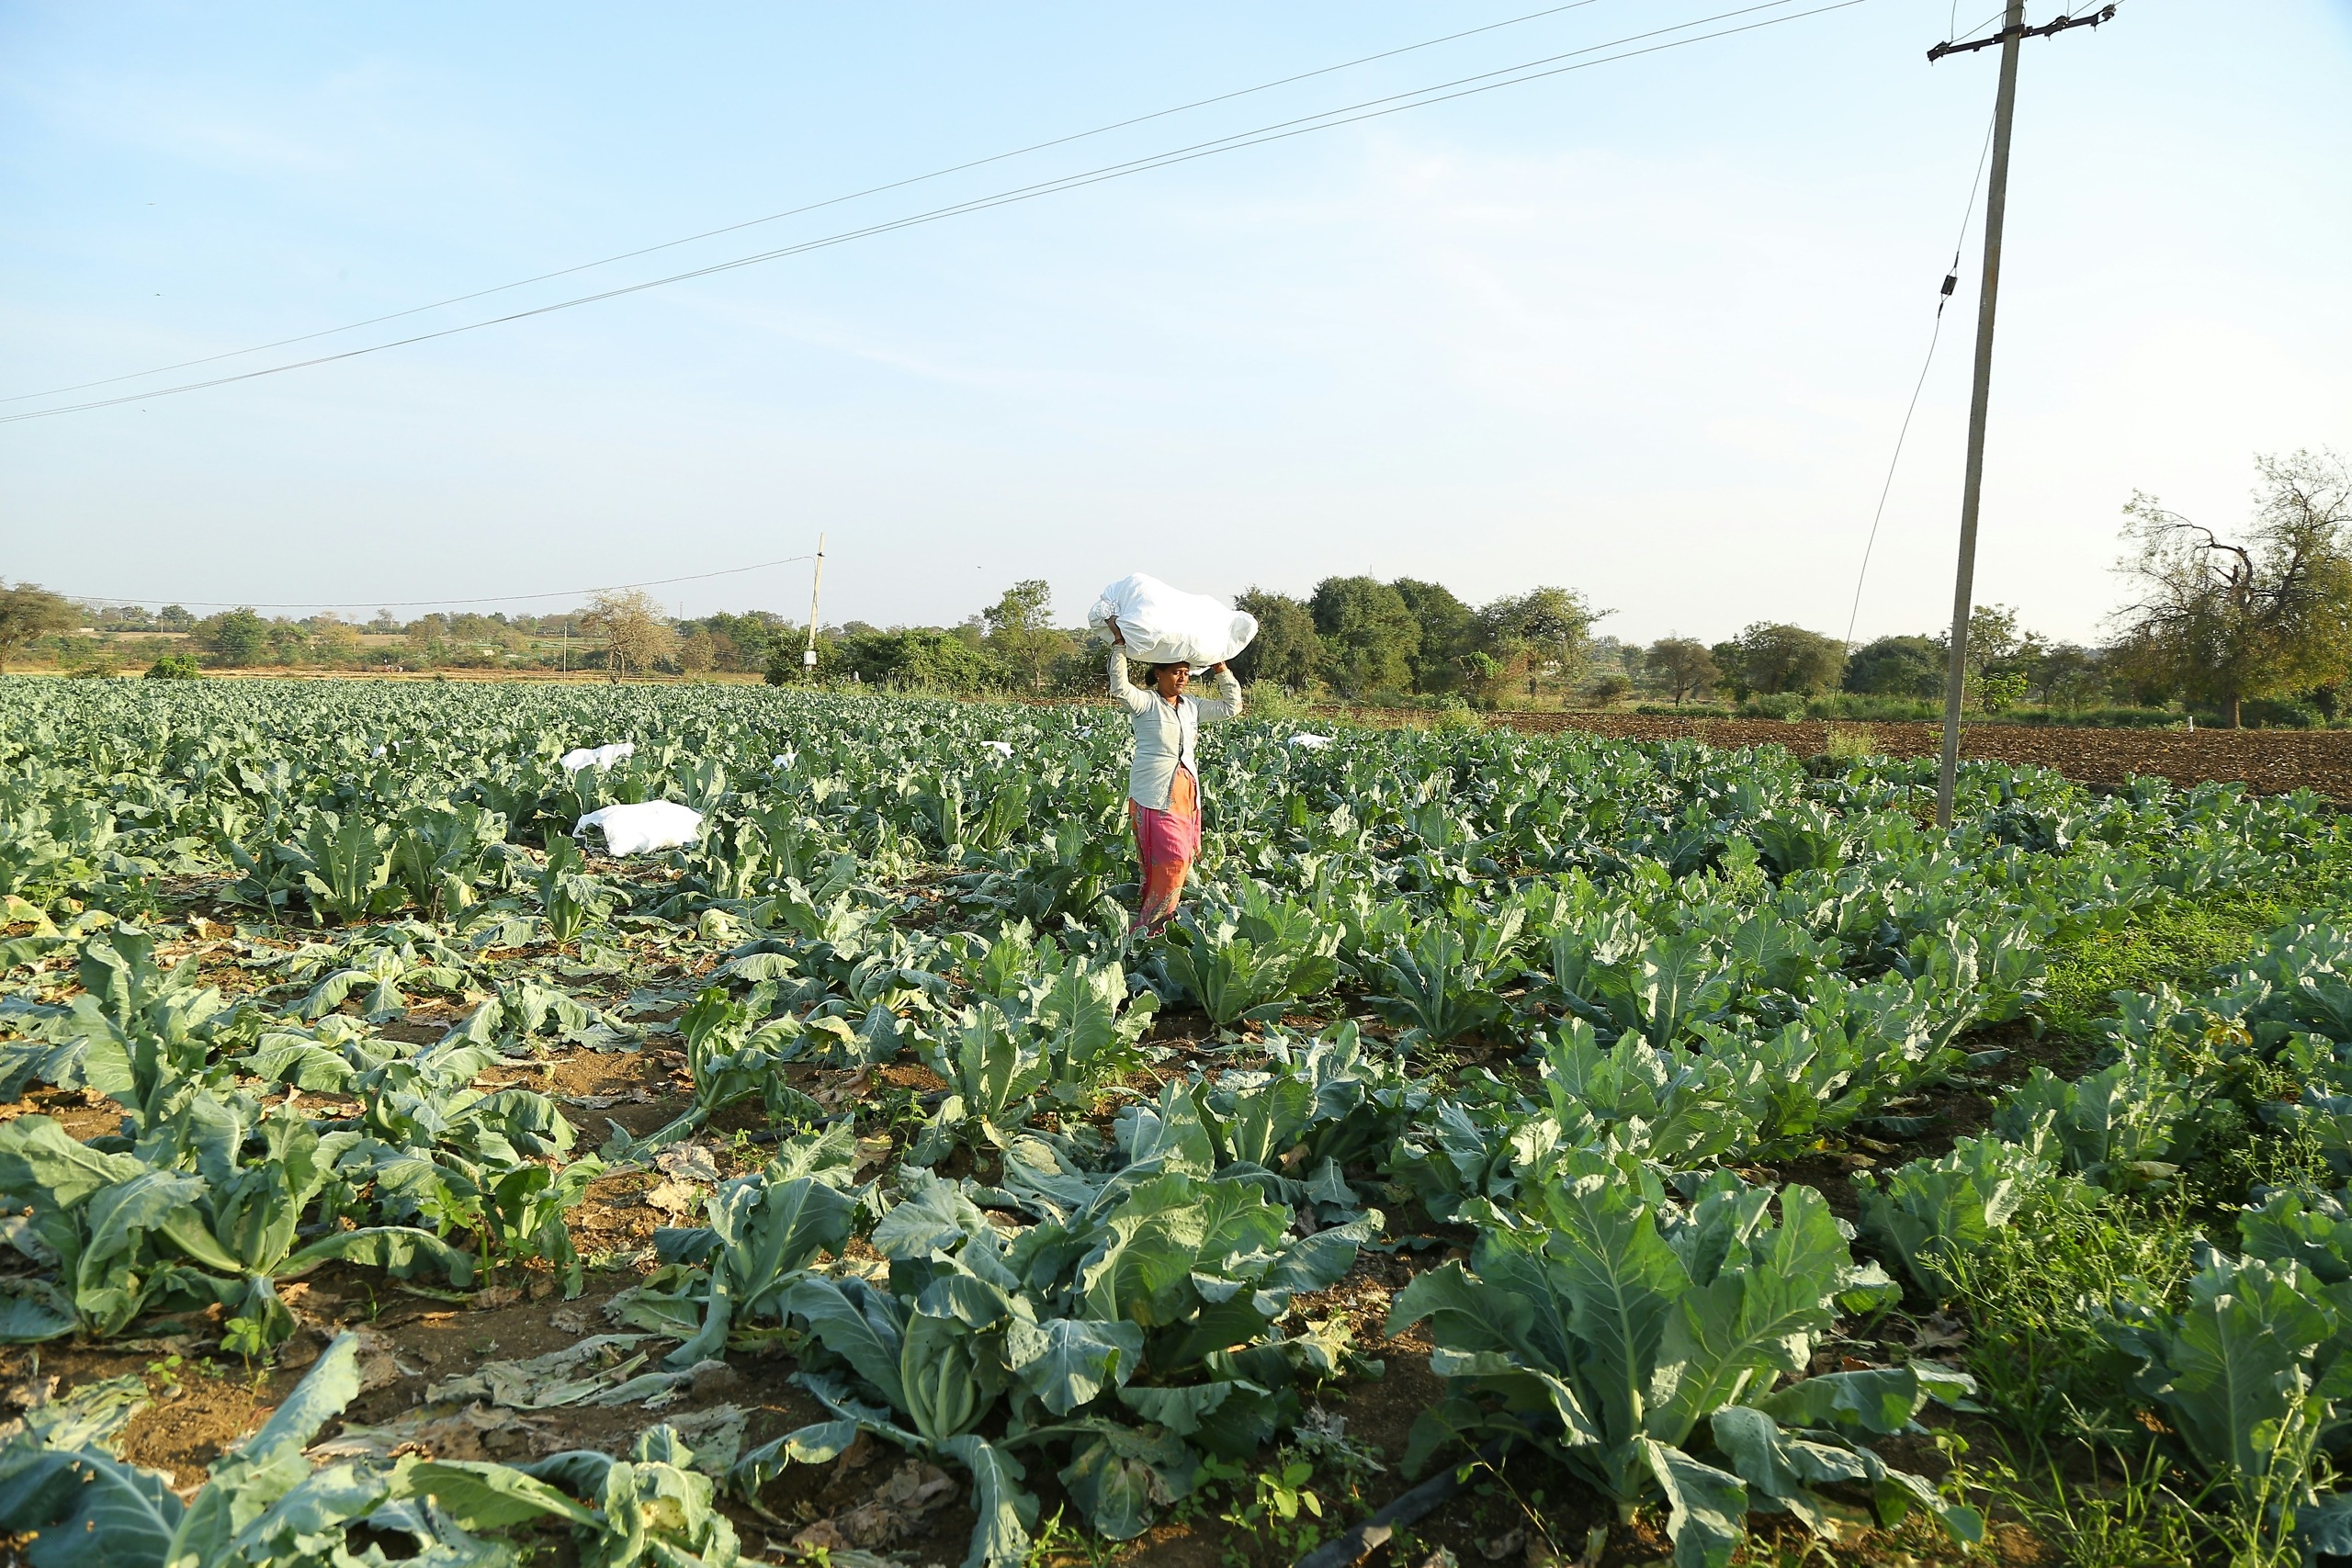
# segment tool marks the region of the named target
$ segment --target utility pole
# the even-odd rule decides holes
[[[803,657],[804,671],[811,680],[819,661],[815,644],[819,623],[819,607],[824,554],[825,535],[820,532],[819,546],[812,571],[811,601],[807,641]]]
[[[2029,36],[2047,37],[2077,26],[2096,26],[2115,17],[2114,4],[2079,17],[2064,17],[2037,28],[2024,23],[2024,0],[2007,0],[2003,28],[1996,36],[1962,43],[1944,42],[1928,51],[1930,63],[1948,55],[1999,45],[2001,51],[1992,158],[1985,219],[1984,260],[1948,669],[1945,718],[1936,809],[1937,827],[1948,829],[1952,819],[1980,506],[1996,316],[2020,43]]]

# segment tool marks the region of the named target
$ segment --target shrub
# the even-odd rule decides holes
[[[192,653],[172,653],[159,658],[145,672],[143,678],[150,680],[193,680],[200,677],[198,662]]]
[[[1867,726],[1850,725],[1826,726],[1823,754],[1836,761],[1848,762],[1860,761],[1878,753],[1882,750],[1873,732]]]
[[[1734,716],[1734,710],[1726,706],[1689,703],[1679,705],[1660,703],[1643,703],[1635,705],[1632,711],[1637,716],[1690,718],[1728,718]]]
[[[1245,693],[1245,715],[1263,720],[1303,722],[1312,715],[1314,708],[1313,701],[1269,680],[1250,683]]]
[[[2240,723],[2246,728],[2326,728],[2326,719],[2315,707],[2302,700],[2265,699],[2247,699],[2241,704]],[[2218,712],[2208,721],[2218,724],[2223,721]]]

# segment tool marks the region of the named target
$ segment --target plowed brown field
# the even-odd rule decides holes
[[[2284,793],[2304,786],[2336,801],[2352,804],[2352,730],[2169,730],[2086,728],[2041,726],[1969,725],[1961,731],[1962,758],[2044,766],[2086,783],[2115,785],[2132,774],[2154,774],[2183,784],[2213,780],[2242,781],[2257,793]],[[1570,729],[1630,739],[1694,739],[1714,746],[1780,745],[1804,757],[1826,751],[1829,733],[1869,731],[1869,750],[1898,757],[1933,756],[1940,751],[1941,729],[1933,724],[1703,719],[1566,713],[1503,714],[1494,717],[1517,728],[1549,733]]]

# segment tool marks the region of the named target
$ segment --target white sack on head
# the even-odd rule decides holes
[[[1211,597],[1182,592],[1148,575],[1135,574],[1106,587],[1089,613],[1089,626],[1102,631],[1111,618],[1116,617],[1130,659],[1148,663],[1182,662],[1200,668],[1229,660],[1249,646],[1260,629],[1255,617]]]
[[[591,749],[576,749],[567,752],[559,759],[559,765],[568,773],[575,773],[590,767],[605,768],[629,758],[634,754],[634,743],[625,741]]]
[[[603,829],[610,854],[619,856],[678,847],[695,842],[699,838],[703,815],[679,803],[662,800],[604,807],[579,818],[572,832],[576,835],[593,827]]]

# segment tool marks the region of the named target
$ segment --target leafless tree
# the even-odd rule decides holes
[[[675,630],[661,612],[660,604],[640,590],[627,590],[600,593],[594,598],[580,621],[583,628],[605,638],[610,669],[616,679],[632,671],[641,671],[675,653],[678,640]]]
[[[2352,554],[2347,554],[2346,525],[2352,524],[2352,472],[2335,454],[2298,452],[2289,457],[2258,457],[2257,510],[2237,542],[2163,507],[2154,497],[2137,493],[2125,509],[2124,536],[2131,547],[2115,569],[2132,581],[2139,595],[2114,614],[2119,667],[2143,682],[2217,705],[2237,728],[2245,699],[2293,694],[2338,681],[2352,661]]]

